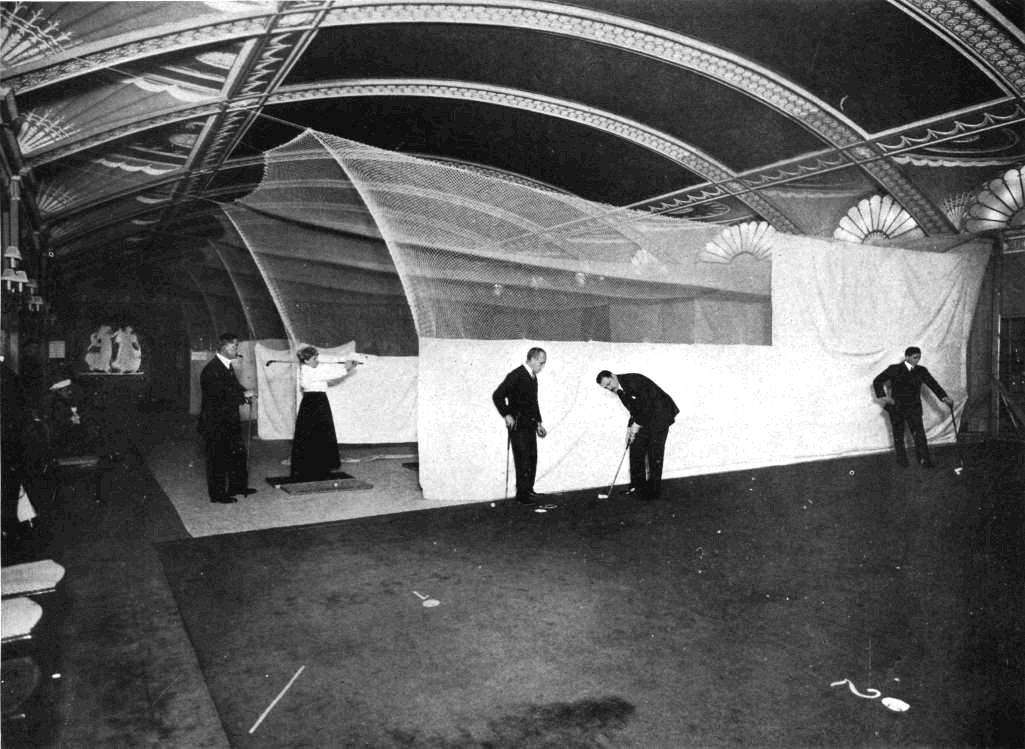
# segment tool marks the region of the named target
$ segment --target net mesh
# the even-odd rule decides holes
[[[769,343],[770,262],[741,252],[729,262],[709,262],[701,253],[722,231],[722,227],[607,206],[481,170],[386,151],[327,134],[309,131],[267,154],[264,179],[257,191],[225,208],[264,277],[291,340],[326,345],[361,337],[338,332],[344,318],[355,310],[388,310],[363,332],[372,338],[402,337],[398,323],[405,315],[418,336],[437,338],[568,340],[682,343]]]

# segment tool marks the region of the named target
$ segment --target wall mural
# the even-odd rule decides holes
[[[134,374],[140,372],[142,363],[142,352],[138,337],[132,325],[127,325],[116,329],[111,325],[103,324],[90,335],[90,343],[84,357],[89,372],[94,373],[119,374]]]

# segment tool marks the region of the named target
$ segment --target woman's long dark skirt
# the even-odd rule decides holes
[[[341,466],[332,412],[326,393],[320,392],[303,393],[295,427],[291,457],[291,474],[293,478],[312,479],[325,478]]]

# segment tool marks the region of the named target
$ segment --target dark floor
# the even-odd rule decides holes
[[[937,470],[899,469],[884,455],[671,481],[671,499],[655,506],[595,508],[593,492],[563,498],[556,518],[509,512],[505,523],[527,523],[524,542],[553,564],[570,555],[563,532],[569,528],[581,538],[580,552],[595,563],[586,576],[617,600],[640,595],[659,621],[673,612],[660,610],[661,600],[683,609],[690,627],[721,648],[700,651],[690,672],[655,670],[645,682],[608,691],[592,675],[591,699],[556,701],[504,713],[489,725],[456,737],[408,727],[385,734],[366,729],[358,736],[385,736],[390,743],[317,742],[317,738],[258,744],[246,731],[267,701],[259,698],[240,707],[211,661],[211,639],[192,642],[201,629],[215,630],[218,622],[179,605],[160,559],[156,547],[232,557],[235,542],[239,564],[278,542],[263,532],[190,541],[164,494],[131,449],[111,473],[100,506],[87,496],[67,497],[57,520],[39,530],[36,549],[5,543],[5,563],[24,551],[54,558],[66,567],[64,619],[54,622],[62,677],[51,685],[53,700],[38,724],[5,724],[2,746],[81,747],[373,746],[488,747],[890,746],[1013,747],[1025,745],[1022,706],[1025,701],[1025,575],[1022,528],[1025,469],[1021,444],[993,442],[966,447],[967,470],[954,474],[957,456],[951,448],[937,449]],[[295,542],[372,539],[376,522],[389,533],[464,526],[487,507],[444,508],[392,521],[383,517],[273,533]],[[897,715],[828,682],[843,678],[911,702],[910,712]],[[610,607],[601,643],[622,649],[630,617]],[[665,685],[693,698],[694,712],[658,715],[637,706],[675,704]],[[627,526],[630,541],[610,560],[600,549]],[[321,713],[300,715],[310,725],[329,724],[339,706],[324,704]],[[558,574],[560,600],[574,597],[574,575]],[[520,664],[524,684],[538,679],[538,672],[527,662]],[[646,640],[635,645],[656,664],[659,652]],[[650,579],[630,582],[624,570],[647,569]],[[684,664],[685,643],[676,642],[670,662]],[[539,605],[527,590],[513,597],[523,606]],[[779,678],[754,680],[751,671],[774,672]],[[562,621],[568,612],[538,608]],[[565,734],[566,721],[584,728]],[[655,552],[676,548],[665,560]],[[195,595],[210,594],[200,582]],[[389,704],[384,694],[373,709]]]

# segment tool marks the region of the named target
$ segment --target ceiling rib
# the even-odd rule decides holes
[[[444,23],[504,26],[566,35],[634,52],[704,75],[756,99],[805,126],[838,151],[864,143],[866,134],[839,112],[793,84],[748,61],[683,36],[607,14],[580,9],[558,8],[548,4],[521,0],[500,5],[481,1],[437,4],[382,0],[372,5],[334,7],[325,11],[326,4],[281,4],[282,11],[270,17],[285,27],[312,24],[322,26],[397,23]],[[266,32],[265,16],[244,18],[143,40],[12,78],[12,85],[28,88],[117,62],[175,49]],[[929,234],[951,229],[943,212],[926,198],[895,166],[880,158],[851,163],[864,169],[885,191],[899,201]],[[1001,47],[989,56],[1000,69],[1006,69],[1007,50]],[[234,115],[230,123],[238,128],[245,118]],[[947,5],[963,10],[964,3],[947,0]],[[942,0],[919,0],[923,6]],[[969,44],[967,32],[960,32]],[[315,33],[312,25],[305,34]]]
[[[1025,105],[1016,98],[1009,97],[956,113],[912,124],[903,128],[891,130],[844,149],[831,149],[740,173],[735,180],[703,184],[660,196],[633,206],[659,212],[667,212],[742,194],[746,192],[774,187],[847,168],[855,162],[897,157],[944,142],[991,130],[1025,122]]]

